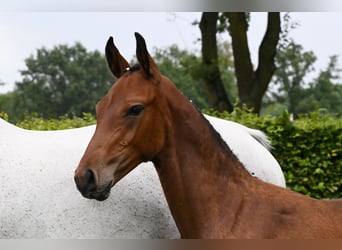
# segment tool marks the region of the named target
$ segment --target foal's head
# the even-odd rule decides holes
[[[111,37],[108,41],[106,47],[106,56],[109,67],[117,80],[106,95],[96,104],[97,121],[96,130],[75,172],[76,185],[84,197],[105,200],[109,195],[111,187],[140,163],[151,160],[159,153],[164,145],[166,130],[164,115],[165,110],[165,100],[162,95],[159,86],[165,79],[148,53],[144,39],[140,34],[135,33],[137,44],[136,54],[139,64],[131,68],[115,46]]]

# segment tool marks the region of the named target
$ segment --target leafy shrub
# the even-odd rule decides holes
[[[83,113],[83,117],[82,118],[74,116],[75,117],[69,118],[66,116],[60,116],[59,119],[45,119],[40,117],[36,114],[33,114],[29,116],[27,116],[21,121],[16,124],[18,126],[25,129],[36,130],[59,130],[66,129],[77,128],[85,126],[92,125],[96,123],[96,120],[91,113]]]
[[[226,112],[220,113],[210,110],[204,112],[222,118],[238,122],[261,130],[267,133],[272,142],[273,148],[272,153],[278,161],[281,166],[285,176],[288,188],[316,198],[334,198],[342,196],[342,120],[327,114],[316,112],[311,113],[296,120],[292,121],[289,113],[285,112],[280,116],[276,117],[270,116],[263,116],[259,117],[251,112],[246,112],[238,108],[230,114]]]
[[[9,118],[7,113],[0,111],[0,118],[6,121],[8,121]]]

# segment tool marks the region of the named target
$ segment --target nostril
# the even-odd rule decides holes
[[[96,182],[96,178],[94,172],[91,170],[89,169],[84,172],[82,170],[82,174],[79,172],[75,173],[74,179],[76,184],[77,189],[84,195],[88,195],[88,194],[93,192],[96,191],[96,186],[97,188]]]
[[[85,180],[88,192],[89,191],[95,191],[96,187],[96,183],[95,176],[92,170],[88,169],[85,176]]]

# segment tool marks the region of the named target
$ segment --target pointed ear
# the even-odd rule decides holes
[[[110,37],[107,42],[105,50],[106,57],[108,66],[115,77],[119,78],[125,71],[126,69],[130,67],[129,64],[125,59],[120,53],[114,44],[113,39],[113,37]]]
[[[146,44],[144,39],[139,33],[135,32],[136,44],[136,56],[140,65],[142,68],[144,72],[147,77],[152,77],[156,80],[159,81],[161,76],[159,69],[150,55],[147,49]]]

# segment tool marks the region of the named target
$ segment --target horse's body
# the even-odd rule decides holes
[[[116,186],[116,190],[106,202],[101,203],[84,199],[78,194],[71,176],[95,129],[95,125],[77,129],[54,131],[32,131],[19,128],[0,119],[0,238],[170,238],[179,238],[179,233],[169,210],[156,172],[151,162],[143,163]],[[280,186],[284,186],[284,178],[278,163],[267,150],[252,137],[256,137],[267,144],[266,138],[256,130],[251,130],[239,124],[207,116],[208,120],[221,132],[222,137],[230,143],[239,157],[257,177]],[[247,140],[247,147],[243,147],[242,140]]]
[[[84,128],[56,131],[31,131],[18,128],[0,119],[0,238],[60,238],[64,239],[73,238],[128,238],[145,239],[154,238],[178,238],[179,234],[166,202],[156,173],[151,163],[143,164],[118,185],[117,193],[105,202],[101,203],[94,201],[83,199],[77,191],[72,177],[74,169],[94,132],[95,126],[89,126]]]
[[[107,199],[113,186],[142,161],[152,161],[157,171],[169,206],[178,228],[183,238],[342,238],[342,200],[326,201],[319,201],[280,187],[253,178],[209,123],[187,100],[177,89],[171,81],[162,75],[147,50],[144,39],[136,33],[139,67],[129,68],[129,65],[114,45],[112,39],[107,40],[106,52],[107,62],[113,74],[118,77],[117,81],[97,105],[97,125],[96,130],[75,172],[75,180],[78,188],[84,197],[100,200]]]

